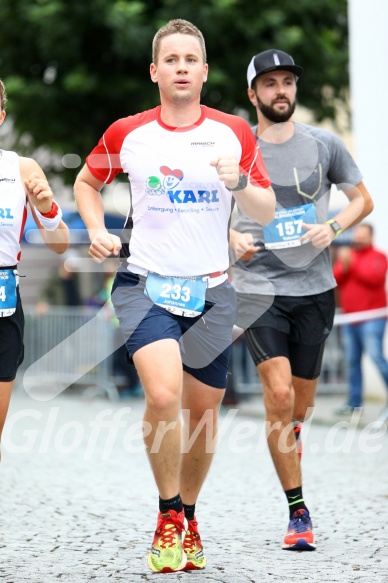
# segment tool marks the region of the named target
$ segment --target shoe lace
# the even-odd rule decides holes
[[[199,536],[197,529],[198,522],[194,521],[190,521],[186,533],[183,546],[185,551],[195,548],[195,542],[196,540]]]
[[[177,532],[181,533],[184,529],[184,524],[179,518],[173,519],[170,514],[162,515],[161,520],[158,526],[157,532],[160,537],[160,548],[170,548],[176,544],[175,536]]]
[[[295,511],[291,519],[292,526],[293,530],[297,533],[304,532],[306,531],[306,525],[309,521],[309,517],[308,516],[302,508],[301,510]]]

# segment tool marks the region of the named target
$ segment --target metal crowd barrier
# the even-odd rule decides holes
[[[116,348],[113,324],[104,309],[88,307],[50,307],[46,313],[38,314],[34,308],[24,308],[25,318],[25,358],[17,374],[16,387],[22,386],[30,395],[42,400],[48,400],[71,386],[79,386],[90,387],[90,394],[105,394],[112,399],[118,397],[117,389],[112,379],[110,357]]]
[[[89,394],[104,394],[113,399],[119,397],[112,375],[110,357],[118,346],[115,337],[115,328],[104,309],[88,307],[50,307],[46,313],[38,314],[34,308],[25,308],[25,356],[16,380],[16,386],[23,386],[31,394],[44,393],[55,395],[73,385],[91,388]],[[336,324],[326,343],[320,380],[317,391],[323,393],[346,393],[345,366],[341,335],[340,319],[336,317]],[[242,336],[233,344],[233,371],[236,391],[241,394],[250,394],[262,391],[258,375]]]

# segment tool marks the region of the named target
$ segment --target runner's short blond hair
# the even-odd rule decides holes
[[[152,45],[152,60],[154,64],[156,64],[159,56],[161,40],[165,37],[174,34],[185,34],[193,36],[199,40],[204,62],[205,64],[207,59],[206,52],[206,48],[203,35],[199,29],[189,21],[181,19],[175,19],[170,21],[158,30],[154,37]]]

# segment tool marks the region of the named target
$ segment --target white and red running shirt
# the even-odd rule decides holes
[[[266,188],[270,183],[257,143],[247,122],[240,117],[223,113],[201,105],[201,117],[195,124],[181,128],[170,127],[162,123],[160,106],[151,110],[121,119],[111,125],[86,160],[87,165],[94,177],[103,182],[110,183],[118,173],[126,173],[129,179],[132,199],[126,222],[126,228],[132,228],[129,239],[128,270],[144,275],[151,271],[161,275],[182,276],[202,275],[225,270],[229,267],[228,244],[228,231],[232,205],[232,194],[219,179],[216,168],[209,163],[223,156],[234,156],[239,162],[241,170],[252,184]]]
[[[11,266],[16,265],[20,259],[21,252],[20,243],[27,216],[27,203],[25,190],[21,178],[19,157],[15,152],[0,150],[0,267]]]

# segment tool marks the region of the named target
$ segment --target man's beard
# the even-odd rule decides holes
[[[280,123],[288,121],[294,113],[296,105],[295,100],[293,103],[289,103],[286,111],[280,112],[275,110],[272,105],[265,105],[256,94],[256,97],[259,109],[265,118],[274,123]]]

